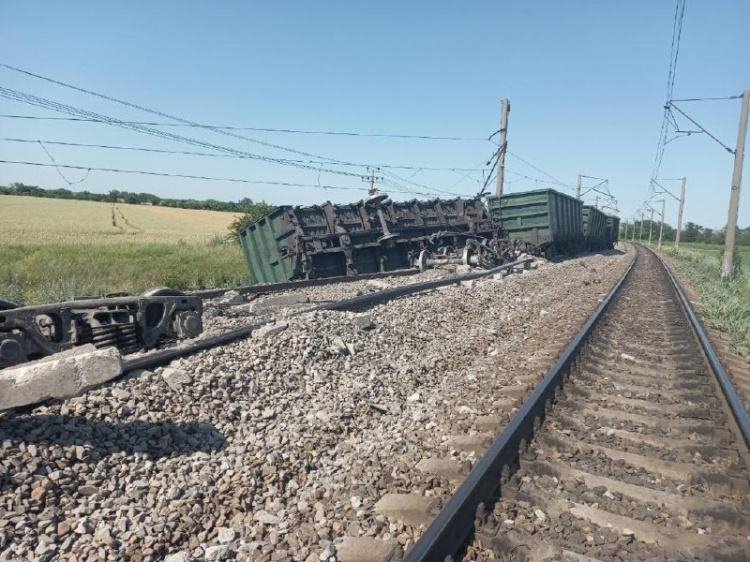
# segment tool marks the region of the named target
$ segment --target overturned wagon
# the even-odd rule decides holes
[[[611,215],[607,215],[607,248],[614,248],[617,243],[619,239],[620,223],[620,218],[616,216]]]
[[[608,216],[593,205],[582,205],[582,223],[585,249],[589,251],[596,251],[604,249],[609,246],[609,238],[607,222]]]
[[[364,274],[398,270],[415,266],[420,254],[426,251],[437,256],[454,255],[470,245],[477,250],[483,249],[482,242],[493,238],[493,226],[487,210],[479,198],[425,201],[391,202],[384,193],[373,193],[367,200],[354,204],[335,205],[329,202],[319,206],[283,206],[239,233],[242,249],[254,281],[260,283]]]

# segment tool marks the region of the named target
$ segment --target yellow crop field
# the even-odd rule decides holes
[[[247,268],[238,245],[226,241],[227,228],[236,217],[231,213],[149,206],[15,196],[0,196],[0,298],[22,305],[59,301],[75,295],[99,295],[117,292],[140,293],[157,285],[183,289],[195,289],[246,284],[250,281]]]
[[[98,244],[128,242],[205,242],[216,236],[226,236],[228,226],[236,216],[231,213],[152,206],[29,197],[0,195],[0,241],[11,244],[26,244],[94,241]]]

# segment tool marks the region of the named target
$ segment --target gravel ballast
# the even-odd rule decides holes
[[[545,370],[537,359],[548,345],[568,342],[622,273],[633,256],[614,253],[575,259],[508,276],[499,275],[404,298],[360,312],[318,312],[283,318],[265,333],[177,361],[154,371],[140,371],[84,396],[0,420],[0,560],[155,560],[162,559],[335,561],[344,536],[393,539],[406,548],[422,530],[376,512],[373,505],[388,492],[414,493],[444,501],[456,484],[415,468],[424,458],[452,458],[470,469],[478,454],[456,446],[453,436],[476,433],[480,417],[510,415],[506,398],[518,399]],[[353,296],[370,281],[307,290],[310,302]],[[242,313],[221,316],[210,328],[224,328],[247,320]],[[377,280],[392,284],[418,281],[413,278]]]

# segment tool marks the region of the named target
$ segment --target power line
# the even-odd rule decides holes
[[[224,158],[257,159],[256,157],[228,154],[223,154],[189,151],[179,151],[144,147],[82,143],[48,140],[43,140],[45,144],[75,147],[149,152],[153,153]],[[420,166],[406,166],[383,164],[369,166],[394,169],[436,171],[469,172],[483,171],[483,168],[436,167]],[[279,162],[293,164],[324,164],[327,162],[312,160],[274,159]],[[36,143],[40,140],[34,139],[6,138],[0,138],[0,141],[6,142],[29,143]],[[366,167],[369,165],[352,163],[345,166]]]
[[[733,154],[736,152],[734,150],[723,143],[716,137],[708,131],[693,119],[677,106],[670,102],[670,105],[696,126],[704,133],[706,134],[712,139],[723,147],[729,153]]]
[[[56,161],[52,155],[47,149],[44,145],[41,140],[38,143],[49,158],[54,166],[59,176],[70,186],[72,186],[81,183],[87,179],[90,173],[89,169],[83,177],[83,178],[75,182],[71,182],[62,172]]]
[[[487,141],[487,138],[479,137],[440,136],[409,134],[381,133],[365,133],[346,131],[307,130],[280,128],[237,126],[195,124],[139,121],[128,121],[132,124],[166,127],[186,127],[243,131],[269,132],[293,134],[320,135],[379,138],[455,141]],[[97,119],[35,116],[2,114],[0,118],[54,121],[77,122],[105,123]]]
[[[686,0],[676,0],[669,65],[664,109],[657,148],[652,169],[651,179],[658,177],[666,147],[669,130],[669,120],[671,116],[669,105],[672,95],[674,87],[679,50]],[[650,181],[649,189],[653,188]]]
[[[461,195],[455,192],[447,191],[429,187],[420,183],[411,180],[398,175],[392,172],[384,171],[382,173],[393,178],[398,182],[403,182],[419,188],[426,189],[438,194],[450,195],[455,197]],[[394,182],[392,178],[390,181],[396,185],[399,185],[399,183]]]
[[[567,188],[571,188],[573,186],[568,185],[556,178],[550,174],[539,168],[529,162],[511,151],[507,151],[507,153],[524,163],[533,169],[541,173],[552,180],[556,184]]]
[[[495,161],[486,176],[485,171],[486,167],[491,163],[494,158],[496,160],[497,150],[495,151],[488,161],[484,164],[484,167],[480,167],[485,160],[484,158],[473,170],[467,170],[463,171],[453,170],[461,176],[461,177],[448,187],[451,189],[463,182],[469,180],[476,182],[478,185],[483,184],[477,196],[483,196],[487,185],[487,175],[491,176],[498,162]],[[477,178],[470,175],[471,172],[482,171],[482,179]]]
[[[9,164],[24,165],[42,167],[51,167],[90,171],[96,171],[123,174],[132,174],[165,177],[172,177],[184,179],[195,179],[207,181],[215,181],[261,185],[314,188],[357,191],[367,191],[366,187],[355,187],[324,185],[308,184],[288,182],[257,180],[250,180],[239,178],[227,178],[186,174],[112,168],[108,168],[62,164],[53,164],[23,161],[0,160],[0,164]],[[405,190],[401,192],[427,196],[433,196],[435,195],[416,191]]]
[[[53,164],[23,161],[0,160],[1,164],[11,164],[44,167],[56,167],[69,169],[115,173],[126,174],[133,174],[166,177],[173,177],[187,179],[197,179],[209,181],[220,181],[240,183],[298,187],[318,187],[317,185],[286,182],[253,180],[249,180],[238,178],[224,178],[174,173],[124,169],[83,166],[63,164]],[[363,188],[325,185],[320,187],[329,189],[354,190],[367,190]]]
[[[71,115],[82,116],[96,119],[112,125],[166,139],[189,144],[247,158],[321,172],[321,171],[351,177],[361,177],[360,174],[315,166],[297,161],[259,155],[210,143],[141,125],[131,123],[64,104],[8,88],[0,87],[0,96],[5,98]],[[396,177],[411,184],[435,193],[457,194],[440,190],[419,184],[392,174]],[[341,161],[333,162],[326,160],[324,164],[335,165],[366,167],[365,165]]]
[[[709,97],[695,98],[675,99],[669,100],[672,102],[683,102],[706,101],[710,101],[731,100],[743,98],[741,94],[739,95],[728,96],[720,97]]]
[[[480,194],[485,194],[486,190],[492,179],[497,179],[497,174],[495,173],[499,160],[499,148],[493,155],[493,161],[492,166],[489,171],[486,179],[480,191]]]
[[[269,147],[301,155],[324,160],[329,164],[352,165],[352,163],[292,149],[287,147],[251,138],[209,125],[201,125],[192,121],[93,91],[34,73],[0,62],[1,67],[17,72],[51,83],[109,101],[175,121],[187,126],[196,127],[207,130],[256,143]],[[152,134],[160,134],[176,139],[180,136],[150,128],[135,122],[130,123],[89,112],[81,114],[75,113],[79,117],[98,119],[107,123],[127,128],[135,128],[148,131]],[[392,174],[403,181],[436,192],[440,191]],[[233,150],[218,146],[193,140],[214,149],[226,152]],[[330,169],[326,172],[344,175],[359,175]],[[14,93],[30,99],[36,97],[18,92]],[[279,163],[281,159],[271,159],[267,157],[260,157]],[[6,88],[0,88],[0,91],[13,92]],[[71,108],[55,102],[51,102],[58,106]],[[62,112],[69,113],[69,111],[54,109]],[[297,164],[298,167],[306,167],[301,164]],[[25,101],[14,96],[19,101]],[[181,137],[184,143],[185,137]],[[50,107],[43,105],[39,107]]]
[[[506,167],[505,171],[515,175],[516,176],[533,181],[537,183],[540,183],[554,185],[558,185],[560,184],[556,181],[553,182],[548,180],[526,175],[510,169]]]
[[[0,62],[1,67],[33,77],[38,79],[115,103],[141,111],[152,114],[187,125],[200,128],[236,138],[259,144],[264,146],[281,150],[300,155],[326,160],[330,162],[336,162],[338,160],[301,151],[255,139],[224,130],[208,125],[201,125],[192,121],[133,103],[60,81],[25,70]]]
[[[111,125],[175,141],[248,158],[306,169],[318,170],[318,167],[292,162],[288,160],[260,155],[218,145],[140,125],[131,124],[124,121],[57,102],[8,88],[0,87],[0,96],[5,98],[67,114],[91,117],[104,121]],[[357,174],[328,168],[324,170],[329,173],[355,177],[361,177]]]
[[[202,125],[189,120],[106,95],[44,76],[0,62],[1,67],[54,84],[109,101],[175,121],[187,126],[195,127],[255,143],[280,150],[286,151],[296,154],[326,161],[328,164],[349,165],[353,163],[301,151],[275,144],[261,141],[210,125]],[[112,124],[113,119],[87,112],[89,115],[76,115],[80,117],[97,119]],[[148,128],[148,126],[141,125],[136,122],[130,123],[119,120],[115,120],[118,126],[124,126],[144,128]],[[343,175],[357,175],[346,172],[330,170],[325,170],[331,173],[335,173]],[[409,183],[425,188],[427,187],[420,184]],[[426,188],[437,192],[441,191],[433,188]],[[153,133],[157,129],[148,129]],[[218,149],[214,146],[208,146],[213,149]],[[299,168],[304,166],[298,163]],[[177,137],[168,133],[171,137]],[[223,147],[223,152],[227,149]]]

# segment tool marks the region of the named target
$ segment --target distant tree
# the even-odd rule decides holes
[[[702,243],[710,244],[714,243],[714,232],[712,228],[705,227],[702,230],[699,237],[699,241],[704,242]]]
[[[27,196],[46,197],[46,191],[36,186],[32,186],[26,185],[22,183],[11,183],[10,187],[13,191],[15,195]]]
[[[663,234],[662,239],[666,241],[674,241],[676,236],[676,229],[670,225],[664,222],[663,229]],[[658,241],[658,230],[656,230],[657,234],[656,235]],[[658,225],[655,225],[655,229],[658,229]]]
[[[697,242],[703,228],[703,227],[692,222],[687,222],[683,231],[681,237],[684,242]]]

